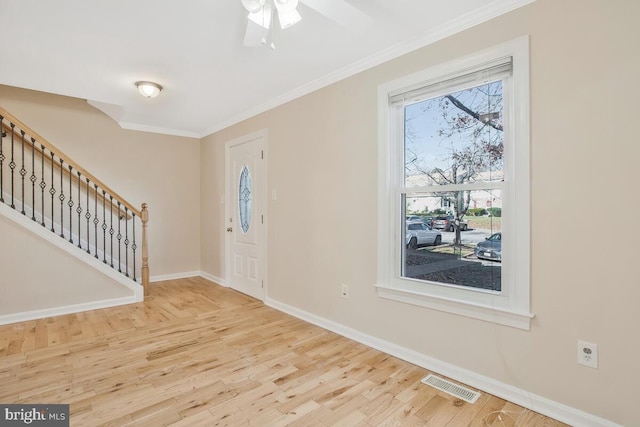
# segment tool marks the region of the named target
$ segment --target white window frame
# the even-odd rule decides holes
[[[530,164],[529,39],[525,36],[471,55],[426,69],[378,86],[378,111],[379,137],[378,150],[379,166],[378,197],[378,253],[377,292],[380,297],[528,330],[533,315],[530,311]],[[505,119],[504,150],[505,166],[503,219],[502,286],[499,292],[460,286],[439,284],[401,277],[402,250],[405,238],[401,224],[403,219],[400,188],[404,186],[404,156],[403,129],[397,129],[398,117],[394,117],[398,109],[390,106],[390,97],[403,92],[451,79],[505,57],[512,57],[512,76],[505,81],[503,96]]]

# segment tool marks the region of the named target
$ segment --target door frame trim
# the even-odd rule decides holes
[[[267,179],[268,175],[267,170],[268,134],[268,130],[265,128],[249,134],[248,134],[229,140],[225,144],[225,192],[224,201],[225,205],[224,209],[225,215],[223,223],[224,229],[233,225],[227,219],[234,214],[231,210],[234,202],[230,199],[233,193],[229,176],[231,168],[231,148],[240,145],[261,139],[263,147],[263,162],[262,169],[264,177],[262,184],[258,187],[262,192],[262,212],[258,212],[259,215],[263,215],[264,221],[263,226],[260,230],[261,238],[260,256],[263,263],[262,269],[263,271],[263,291],[260,300],[264,302],[267,296],[268,283],[267,278],[267,248],[268,244],[267,223]],[[232,254],[232,234],[225,232],[225,272],[224,276],[227,286],[231,288]]]

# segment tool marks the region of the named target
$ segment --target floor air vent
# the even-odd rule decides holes
[[[473,404],[480,397],[480,393],[468,389],[436,376],[430,374],[420,381],[423,383],[429,385],[439,390]]]

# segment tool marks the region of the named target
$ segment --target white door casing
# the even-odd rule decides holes
[[[262,301],[265,297],[266,247],[265,211],[266,203],[266,178],[265,153],[267,136],[266,131],[261,131],[227,142],[226,147],[226,238],[226,283],[232,288]]]

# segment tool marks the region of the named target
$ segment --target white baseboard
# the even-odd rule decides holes
[[[133,295],[128,297],[123,297],[70,305],[45,309],[36,310],[14,314],[0,315],[0,325],[2,325],[39,319],[56,316],[76,313],[86,311],[112,307],[140,302],[141,300],[138,296]]]
[[[265,298],[265,304],[280,311],[338,334],[411,363],[512,402],[529,409],[571,425],[587,427],[623,427],[612,422],[584,412],[568,406],[479,374],[375,337],[270,298]]]
[[[200,276],[219,285],[224,287],[228,287],[228,285],[225,280],[209,273],[204,272],[200,271]]]
[[[190,272],[185,272],[175,273],[163,275],[156,275],[150,277],[150,282],[157,282],[169,280],[173,280],[193,277],[200,276],[200,271],[192,271]]]
[[[150,276],[150,282],[157,282],[169,280],[174,280],[195,277],[202,277],[219,285],[224,287],[228,287],[225,282],[225,280],[209,273],[201,271],[192,271],[188,272],[185,272],[162,275]]]

